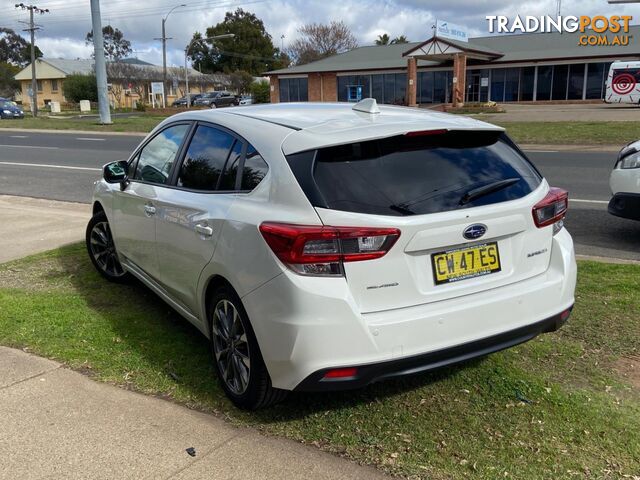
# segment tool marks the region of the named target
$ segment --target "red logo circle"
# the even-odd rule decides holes
[[[613,78],[612,84],[612,88],[615,93],[621,95],[625,95],[633,91],[636,86],[636,81],[635,77],[631,74],[627,73],[622,73]]]

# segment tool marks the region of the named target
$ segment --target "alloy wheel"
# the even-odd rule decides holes
[[[249,345],[240,314],[232,302],[226,299],[222,299],[216,305],[213,312],[212,337],[213,352],[222,379],[229,390],[236,395],[242,395],[247,389],[249,383],[251,362]]]
[[[108,222],[98,222],[93,227],[90,234],[90,248],[93,258],[98,266],[108,275],[114,277],[122,277],[125,273],[119,261]]]

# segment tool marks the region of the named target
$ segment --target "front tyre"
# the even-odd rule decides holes
[[[101,275],[112,282],[123,282],[128,280],[130,274],[124,270],[120,263],[115,246],[108,220],[104,212],[100,211],[95,214],[88,223],[86,231],[86,243],[87,249],[91,262]]]
[[[236,294],[226,286],[216,291],[210,301],[209,308],[210,343],[213,360],[220,384],[231,401],[239,408],[249,410],[260,409],[274,404],[286,398],[287,391],[273,388],[256,339],[245,310]]]

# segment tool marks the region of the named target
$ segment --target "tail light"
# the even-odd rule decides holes
[[[535,224],[539,229],[554,224],[554,234],[562,228],[562,222],[568,208],[568,192],[559,188],[552,187],[544,198],[534,206],[532,211]]]
[[[392,228],[344,227],[322,226],[311,226],[266,222],[261,224],[259,228],[266,242],[278,258],[295,272],[304,275],[329,276],[343,276],[343,263],[376,259],[385,255],[392,247],[400,235],[400,230]]]

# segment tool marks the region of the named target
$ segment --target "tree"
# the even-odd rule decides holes
[[[390,38],[388,34],[386,33],[385,33],[381,35],[378,35],[378,37],[375,41],[375,45],[388,45],[390,41]]]
[[[404,34],[399,36],[394,38],[390,43],[393,44],[404,44],[409,43],[409,41]]]
[[[238,71],[231,74],[230,75],[231,88],[240,94],[249,92],[249,89],[255,78],[250,73],[243,71]]]
[[[31,44],[12,29],[0,27],[0,62],[8,63],[23,67],[30,63],[30,50]],[[36,45],[35,50],[35,57],[40,59],[43,55],[40,49]]]
[[[95,75],[90,75],[74,74],[66,77],[63,84],[64,94],[67,99],[73,102],[77,103],[81,100],[87,100],[97,102],[98,98],[97,88],[97,84]]]
[[[353,49],[357,47],[357,40],[343,21],[338,22],[334,21],[327,25],[314,23],[305,25],[298,30],[301,37],[294,41],[289,50],[289,54],[297,65],[311,62]]]
[[[207,28],[206,33],[207,38],[225,34],[235,34],[235,37],[212,41],[197,42],[190,51],[195,67],[205,73],[222,72],[228,73],[240,70],[245,71],[253,75],[259,75],[268,70],[279,68],[278,50],[274,47],[271,36],[266,32],[264,24],[256,15],[239,8],[234,12],[227,12],[223,21],[214,26]],[[202,38],[202,34],[195,32],[193,39]]]
[[[117,61],[130,55],[132,52],[131,42],[125,39],[123,33],[117,28],[114,29],[111,25],[103,26],[104,51],[107,61]],[[88,32],[85,39],[87,44],[92,44],[93,40],[93,30]]]
[[[20,90],[20,83],[13,78],[20,71],[20,67],[18,67],[6,62],[0,62],[0,97],[7,97],[11,98],[16,92]]]
[[[269,82],[265,80],[260,80],[262,81],[252,83],[250,87],[250,91],[253,98],[253,103],[270,103],[270,86]]]

